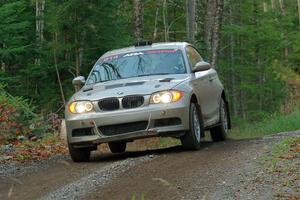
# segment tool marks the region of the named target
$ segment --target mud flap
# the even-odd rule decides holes
[[[227,100],[225,100],[226,108],[228,123],[228,129],[232,129],[230,128],[232,127],[230,114],[229,103]]]

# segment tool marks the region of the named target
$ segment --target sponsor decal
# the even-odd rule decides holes
[[[155,54],[170,53],[175,53],[179,50],[177,49],[166,49],[164,50],[151,50],[144,52],[147,54]]]
[[[110,56],[106,57],[101,59],[101,61],[106,62],[118,59],[122,57],[124,58],[127,57],[137,56],[151,54],[158,54],[171,53],[175,53],[181,50],[177,49],[162,49],[160,50],[148,50],[139,52],[135,52],[126,54],[122,54]]]
[[[119,55],[115,55],[107,57],[100,59],[104,62],[105,62],[117,59],[119,58]]]
[[[123,56],[124,57],[128,57],[135,56],[144,55],[144,53],[142,52],[136,52],[134,53],[130,53]]]

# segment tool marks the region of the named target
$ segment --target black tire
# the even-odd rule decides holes
[[[201,111],[197,103],[192,102],[190,105],[190,115],[189,119],[190,123],[190,130],[186,132],[186,134],[180,138],[181,140],[182,146],[183,144],[184,149],[192,150],[196,150],[200,149],[201,138],[204,132],[203,133],[204,130],[202,116]]]
[[[112,142],[108,143],[108,145],[112,153],[124,153],[126,149],[127,143],[125,142]]]
[[[75,162],[85,162],[89,161],[91,152],[92,151],[88,148],[75,148],[71,145],[69,144],[68,146],[70,155],[72,160]]]
[[[216,142],[222,141],[226,140],[229,128],[229,120],[231,119],[228,119],[228,110],[226,102],[222,99],[221,98],[220,109],[220,118],[219,125],[215,127],[210,130],[212,140]]]

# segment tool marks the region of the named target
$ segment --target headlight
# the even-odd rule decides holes
[[[69,110],[71,113],[78,114],[90,112],[93,110],[93,104],[91,102],[87,101],[80,101],[76,102],[72,102],[70,105],[69,103]]]
[[[165,104],[173,102],[176,102],[180,100],[183,96],[183,92],[175,90],[171,90],[169,91],[164,91],[155,93],[151,95],[150,102],[152,104],[158,104],[162,103]]]

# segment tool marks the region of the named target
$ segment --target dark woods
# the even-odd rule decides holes
[[[289,94],[286,84],[289,78],[296,71],[300,71],[300,36],[299,11],[300,1],[294,0],[166,0],[93,0],[89,1],[75,0],[0,0],[0,78],[1,88],[7,93],[28,99],[28,103],[36,106],[36,112],[47,114],[53,112],[63,113],[63,106],[74,90],[70,80],[79,75],[86,76],[96,60],[107,50],[132,45],[136,40],[145,39],[155,42],[174,41],[189,41],[197,46],[205,60],[209,61],[220,73],[228,89],[232,113],[237,117],[256,120],[262,118],[267,114],[279,111]]]

